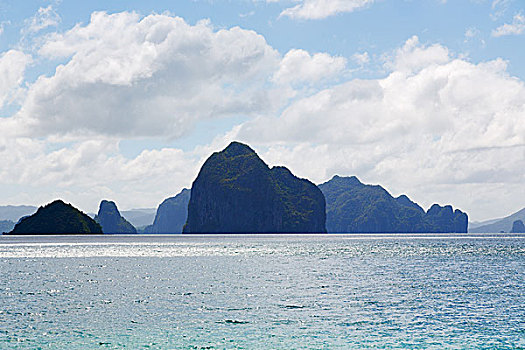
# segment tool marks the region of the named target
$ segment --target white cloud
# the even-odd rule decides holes
[[[41,58],[63,62],[52,75],[39,77],[33,84],[28,85],[20,110],[10,117],[0,119],[0,127],[3,136],[0,140],[0,157],[2,161],[0,189],[4,189],[3,203],[42,203],[60,197],[88,210],[94,210],[102,197],[116,200],[120,207],[155,206],[163,199],[190,185],[202,163],[218,145],[224,146],[225,139],[184,152],[178,149],[145,150],[132,159],[125,158],[118,147],[121,140],[146,137],[161,138],[182,136],[195,122],[208,118],[236,115],[255,116],[265,113],[273,115],[294,92],[288,84],[314,82],[335,76],[345,69],[346,59],[322,53],[311,54],[301,50],[292,51],[283,57],[255,32],[235,27],[216,31],[205,21],[192,26],[180,18],[164,15],[151,15],[143,18],[134,13],[107,14],[100,12],[93,14],[89,24],[79,24],[65,33],[48,34],[38,52]],[[3,78],[3,83],[10,81],[15,88],[22,81],[24,64],[15,75],[14,63],[20,63],[31,58],[14,50],[0,60],[0,67],[13,78]]]
[[[393,61],[388,61],[386,66],[396,71],[407,72],[416,72],[426,67],[433,65],[439,65],[448,62],[450,58],[448,49],[445,47],[437,44],[427,47],[421,46],[418,36],[413,36],[412,38],[408,39],[402,47],[396,51]]]
[[[441,45],[422,45],[415,36],[394,52],[386,66],[391,72],[382,79],[348,81],[320,91],[315,83],[345,73],[346,59],[322,53],[311,54],[303,50],[292,50],[282,57],[258,33],[238,28],[215,30],[206,22],[190,25],[180,18],[164,15],[139,16],[133,13],[94,13],[89,24],[76,26],[65,33],[48,36],[38,54],[63,62],[50,77],[43,76],[29,86],[20,111],[12,117],[0,119],[1,186],[21,186],[24,190],[2,197],[3,203],[41,203],[59,196],[85,208],[96,208],[101,197],[116,200],[120,207],[155,206],[164,198],[190,185],[204,159],[234,139],[248,142],[258,149],[267,163],[287,165],[297,175],[321,182],[335,174],[360,176],[365,182],[380,183],[396,194],[404,192],[427,207],[432,200],[451,204],[479,214],[479,218],[506,214],[522,203],[525,161],[525,89],[523,81],[508,75],[505,61],[500,59],[476,64],[457,58]],[[242,115],[256,118],[238,126],[210,143],[185,152],[177,149],[146,150],[132,159],[124,158],[119,149],[119,140],[136,137],[176,137],[185,134],[195,122],[208,118]],[[10,101],[21,84],[24,70],[32,57],[11,50],[0,58],[0,74],[4,74],[0,91],[3,101]],[[296,99],[278,116],[278,112],[293,92],[288,84],[310,83],[309,96]],[[498,201],[500,213],[492,212],[487,200]],[[370,58],[364,53],[351,59],[364,63]]]
[[[520,205],[525,179],[525,83],[508,75],[506,62],[500,59],[477,64],[451,57],[447,49],[439,45],[422,46],[413,37],[396,53],[391,72],[386,78],[374,80],[353,80],[333,87],[294,102],[277,118],[260,118],[244,123],[233,137],[252,143],[270,146],[265,156],[272,163],[287,164],[298,175],[320,182],[338,173],[344,175],[357,174],[366,181],[380,183],[398,193],[408,191],[415,199],[427,206],[431,200],[451,203],[482,215],[486,207],[474,193],[465,190],[489,192],[493,198],[501,183],[512,187],[517,195],[504,198],[505,208],[509,210]],[[498,215],[485,213],[485,217]]]
[[[58,13],[53,9],[52,5],[45,7],[40,7],[35,15],[26,21],[26,27],[22,31],[25,33],[35,33],[40,31],[49,27],[56,27],[60,23],[61,19]]]
[[[119,153],[117,140],[96,139],[74,143],[48,152],[49,141],[26,138],[7,139],[3,137],[0,141],[0,158],[2,162],[0,173],[2,184],[10,186],[23,185],[23,191],[11,197],[4,196],[1,200],[11,203],[35,203],[36,199],[25,193],[36,193],[41,205],[58,197],[71,200],[86,210],[94,210],[102,198],[116,199],[121,208],[128,208],[140,206],[156,206],[166,197],[177,193],[181,188],[190,186],[198,170],[199,158],[177,149],[168,148],[157,150],[145,150],[133,159],[127,159]],[[48,189],[43,191],[37,189]]]
[[[525,32],[525,16],[520,13],[514,16],[512,23],[508,24],[508,23],[502,25],[492,31],[492,37],[498,37],[510,35],[519,35]]]
[[[15,50],[11,50],[0,54],[0,108],[7,103],[11,102],[13,98],[15,98],[23,81],[25,70],[32,60],[30,56],[20,51]]]
[[[353,60],[360,66],[363,66],[369,63],[370,62],[370,58],[368,52],[365,52],[361,53],[357,53],[352,56]]]
[[[18,134],[37,136],[56,135],[83,135],[158,136],[177,137],[185,133],[197,120],[233,115],[251,115],[271,111],[275,108],[273,92],[261,88],[279,66],[280,55],[267,44],[263,37],[254,32],[236,27],[226,30],[214,31],[209,22],[200,22],[193,27],[180,18],[155,14],[142,18],[138,14],[125,12],[110,15],[103,12],[94,12],[88,25],[77,25],[66,33],[50,35],[38,53],[50,59],[69,59],[66,63],[57,67],[55,74],[49,77],[42,76],[29,88],[27,97],[20,111],[8,124],[18,127]]]
[[[286,16],[295,19],[322,19],[342,13],[352,12],[372,4],[375,0],[301,0],[299,4],[293,7],[285,9],[281,14],[281,16]]]
[[[491,6],[492,12],[490,16],[493,20],[497,20],[503,16],[504,16],[508,9],[509,9],[510,5],[514,0],[493,0]]]
[[[300,82],[316,82],[336,77],[344,72],[346,65],[346,59],[342,57],[335,57],[325,53],[317,53],[310,55],[307,51],[299,49],[292,49],[285,55],[280,64],[280,68],[273,76],[273,80],[281,83]]]

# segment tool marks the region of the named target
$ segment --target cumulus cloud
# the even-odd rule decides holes
[[[520,13],[514,16],[512,23],[506,23],[500,26],[491,32],[493,37],[498,37],[510,35],[519,35],[525,32],[525,16]]]
[[[101,198],[114,198],[121,207],[128,208],[140,206],[155,206],[168,196],[176,194],[181,188],[190,186],[198,170],[200,159],[190,152],[186,153],[179,149],[167,148],[156,150],[143,150],[136,158],[128,159],[120,154],[118,141],[109,139],[94,139],[63,146],[49,152],[50,143],[45,140],[26,138],[1,138],[0,143],[0,157],[3,165],[0,170],[1,184],[9,186],[23,185],[23,190],[10,197],[5,194],[3,200],[12,203],[35,203],[35,198],[31,198],[30,193],[36,192],[41,204],[58,197],[71,200],[87,210],[94,210]],[[35,189],[46,189],[45,194]]]
[[[508,75],[506,62],[500,59],[476,64],[451,56],[447,49],[439,45],[424,46],[412,37],[396,54],[390,65],[392,71],[386,78],[374,80],[354,80],[335,86],[294,102],[277,118],[260,118],[245,123],[238,129],[236,137],[251,142],[268,145],[269,149],[266,156],[273,162],[288,164],[299,175],[321,182],[336,174],[356,174],[371,182],[380,182],[397,191],[411,190],[414,198],[423,202],[430,199],[426,192],[436,193],[435,200],[443,199],[467,209],[480,209],[478,196],[466,196],[462,186],[469,186],[473,189],[494,188],[503,182],[523,194],[525,159],[525,89],[523,81]],[[510,199],[509,208],[518,205],[515,199]]]
[[[281,16],[286,16],[295,19],[322,19],[342,13],[352,12],[372,4],[375,0],[301,0],[299,4],[293,7],[285,9],[281,14]],[[277,1],[269,1],[273,3]]]
[[[11,50],[0,54],[0,108],[11,101],[16,95],[23,81],[25,70],[32,60],[31,56],[17,50]]]
[[[335,57],[325,53],[317,53],[310,55],[307,51],[299,49],[292,49],[285,55],[280,64],[280,68],[273,76],[274,81],[282,83],[305,82],[316,82],[336,77],[344,71],[346,66],[346,59],[342,57]]]
[[[208,22],[200,22],[192,27],[181,18],[155,14],[142,18],[137,14],[128,12],[113,14],[94,12],[88,25],[77,25],[66,33],[50,35],[39,51],[39,55],[52,59],[65,59],[66,63],[57,67],[55,74],[49,77],[41,76],[28,90],[26,99],[17,115],[9,123],[18,126],[18,132],[30,136],[43,136],[52,134],[75,135],[163,136],[176,137],[185,133],[197,120],[234,115],[254,115],[272,110],[275,106],[271,90],[261,88],[279,66],[279,53],[268,45],[263,37],[254,32],[236,27],[215,31]]]
[[[239,115],[252,116],[275,113],[293,93],[291,86],[296,83],[310,84],[336,76],[345,68],[346,59],[322,53],[311,54],[302,50],[292,50],[283,57],[257,33],[239,28],[216,30],[206,20],[191,26],[180,18],[167,15],[152,15],[144,17],[128,12],[112,14],[94,12],[88,24],[79,24],[65,32],[45,35],[37,54],[50,62],[60,62],[53,75],[38,77],[35,82],[27,85],[20,108],[12,117],[0,118],[0,127],[3,137],[0,141],[0,158],[2,162],[0,189],[4,189],[4,203],[43,203],[59,196],[85,208],[94,208],[101,198],[115,199],[121,207],[155,206],[163,199],[190,185],[203,161],[214,151],[225,145],[226,138],[185,152],[174,148],[144,151],[132,158],[124,157],[119,146],[121,140],[137,138],[175,138],[187,132],[198,121]],[[0,57],[0,72],[4,77],[0,86],[2,101],[8,101],[23,81],[23,71],[32,58],[18,51],[10,51]],[[11,191],[19,185],[20,191]]]
[[[423,46],[421,45],[417,36],[413,36],[405,42],[403,46],[396,51],[394,59],[386,64],[387,67],[395,71],[408,72],[416,72],[431,65],[439,65],[448,62],[451,57],[447,48],[438,44],[436,44],[429,46]]]
[[[47,196],[60,196],[86,208],[95,208],[101,198],[115,199],[120,207],[153,206],[191,183],[205,158],[234,139],[250,142],[268,163],[285,165],[298,175],[321,183],[335,174],[360,176],[365,182],[381,183],[395,194],[405,193],[426,206],[433,200],[481,213],[482,217],[503,215],[520,205],[515,198],[523,198],[525,158],[525,89],[523,81],[507,74],[507,63],[500,59],[475,64],[455,56],[443,45],[422,45],[415,36],[393,53],[385,66],[390,74],[380,79],[350,80],[319,91],[320,81],[340,76],[346,69],[347,59],[322,53],[311,54],[303,50],[291,50],[283,57],[257,33],[239,28],[216,30],[206,21],[191,26],[181,18],[156,14],[144,17],[128,12],[113,14],[96,12],[87,24],[79,24],[67,32],[48,35],[38,52],[43,57],[61,62],[52,76],[40,76],[27,90],[20,110],[14,116],[0,119],[1,186],[21,186],[24,190],[2,198],[7,202],[17,203],[50,200]],[[138,137],[177,137],[185,134],[198,121],[237,115],[253,117],[223,135],[190,151],[169,148],[144,151],[134,158],[123,157],[118,141]],[[10,51],[0,56],[0,72],[4,78],[0,87],[0,101],[8,103],[18,91],[31,57],[17,51]],[[289,101],[291,85],[309,83],[313,88]],[[501,213],[490,214],[488,200],[499,199]],[[365,54],[351,58],[364,64],[369,58]]]

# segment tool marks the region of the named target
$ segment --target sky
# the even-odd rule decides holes
[[[521,0],[182,0],[137,1],[133,0],[76,1],[10,0],[0,2],[0,205],[42,205],[59,197],[87,212],[95,212],[102,199],[115,200],[120,210],[156,206],[192,183],[206,158],[235,140],[247,143],[271,166],[284,165],[296,175],[320,184],[336,175],[357,177],[364,183],[383,185],[394,197],[404,193],[427,209],[435,202],[464,210],[474,222],[507,215],[525,207],[525,3]]]

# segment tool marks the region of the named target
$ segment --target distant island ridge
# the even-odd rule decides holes
[[[335,233],[419,233],[423,232],[434,233],[462,233],[467,232],[468,220],[467,214],[457,209],[454,211],[450,205],[442,207],[435,203],[426,213],[417,203],[411,201],[405,194],[395,198],[382,187],[378,185],[366,185],[360,182],[355,176],[349,177],[334,176],[330,181],[324,183],[319,186],[326,199],[327,205],[327,220],[326,224],[328,232]]]
[[[188,189],[183,189],[180,193],[173,197],[168,198],[161,203],[158,208],[153,223],[144,228],[143,233],[156,234],[172,234],[181,233],[186,222],[188,213],[188,205],[190,198],[191,191]]]
[[[512,228],[514,222],[518,220],[525,222],[525,208],[524,208],[510,215],[503,218],[498,219],[494,219],[483,222],[467,230],[471,233],[480,233],[491,232],[498,233],[503,232],[507,233],[511,232]]]
[[[15,220],[6,220],[0,214],[0,232],[12,234],[91,234],[95,233],[122,234],[149,233],[153,234],[224,233],[466,233],[468,229],[468,214],[449,205],[441,206],[435,203],[426,211],[405,195],[394,197],[381,186],[364,184],[355,176],[345,177],[336,175],[328,181],[317,186],[308,180],[296,177],[285,167],[279,166],[271,168],[247,145],[237,142],[233,142],[222,151],[213,153],[205,162],[191,188],[165,200],[160,204],[153,220],[153,209],[131,211],[143,223],[152,222],[137,229],[125,218],[125,211],[120,214],[115,203],[107,200],[101,201],[99,210],[94,220],[71,205],[58,200],[38,209],[34,214],[25,217],[15,224]],[[512,219],[503,232],[521,229],[519,222],[514,229]],[[509,218],[521,220],[521,212],[525,213],[525,209],[492,224]],[[25,213],[34,211],[36,207],[26,206],[16,210]]]

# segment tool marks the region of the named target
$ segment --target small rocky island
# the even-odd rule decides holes
[[[274,167],[270,169],[249,146],[238,142],[233,142],[222,151],[214,153],[206,160],[193,184],[188,209],[188,217],[183,233],[325,233],[325,199],[318,187],[308,180],[295,177],[286,167]]]
[[[435,204],[426,212],[416,203],[411,201],[405,194],[395,198],[382,187],[378,185],[368,185],[361,183],[356,176],[346,177],[334,176],[331,180],[318,186],[326,197],[327,219],[326,225],[329,233],[413,233],[417,232],[438,233],[446,233],[467,232],[468,218],[466,214],[457,209],[453,211],[452,207],[448,205],[443,207]]]
[[[191,191],[188,189],[183,189],[180,193],[173,197],[168,198],[160,204],[157,210],[153,224],[148,226],[144,229],[144,233],[157,234],[178,234],[182,233],[183,227],[187,219],[188,209],[188,205],[190,198]]]
[[[517,220],[513,222],[512,227],[510,233],[525,233],[525,226],[522,220]]]
[[[35,214],[21,219],[9,234],[14,235],[63,234],[102,234],[102,228],[98,223],[87,215],[77,209],[70,204],[66,204],[61,199],[39,208]]]
[[[99,223],[102,228],[103,233],[108,234],[136,234],[137,232],[134,226],[130,223],[123,217],[121,215],[116,205],[113,201],[102,200],[100,204],[99,210],[97,215],[95,216],[94,220]]]

